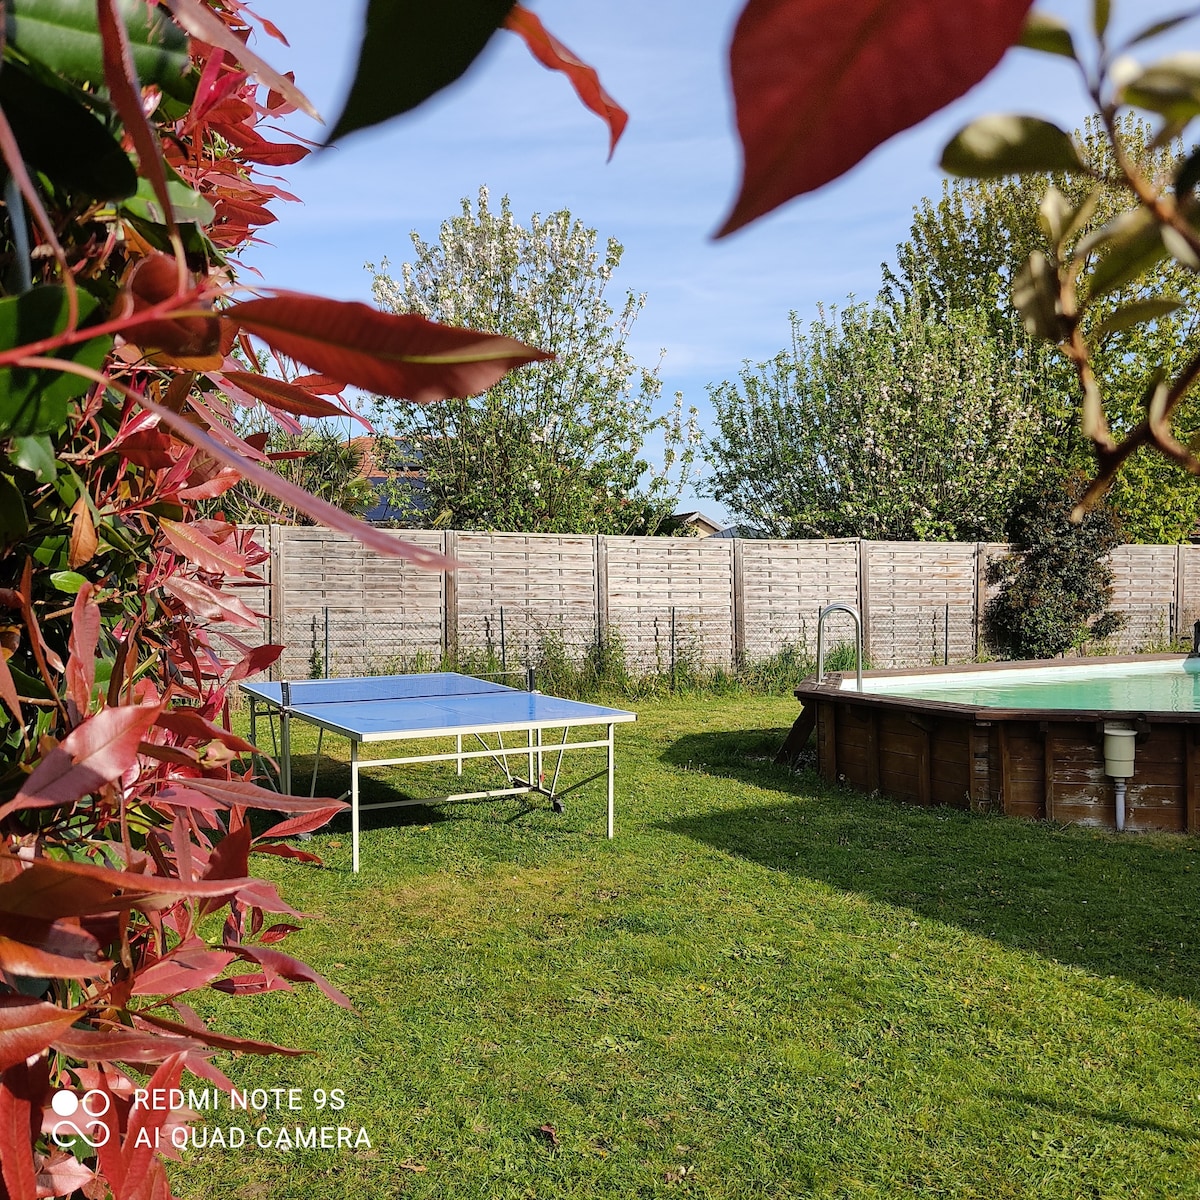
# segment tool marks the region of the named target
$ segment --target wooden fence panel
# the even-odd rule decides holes
[[[1179,611],[1177,619],[1177,628],[1181,635],[1190,639],[1192,635],[1194,623],[1200,619],[1200,546],[1192,545],[1178,546],[1178,562],[1179,578],[1177,587]]]
[[[265,586],[242,598],[267,615],[263,632],[227,630],[251,646],[269,638],[288,645],[276,674],[296,679],[315,671],[341,675],[433,667],[446,645],[500,652],[503,609],[504,647],[511,667],[535,660],[545,637],[556,635],[575,656],[594,644],[607,623],[622,637],[632,669],[668,671],[674,661],[720,667],[761,661],[789,646],[814,652],[818,608],[839,599],[857,602],[863,611],[870,659],[876,667],[974,659],[985,605],[993,590],[985,583],[986,564],[1007,550],[995,544],[863,542],[852,538],[809,541],[608,537],[415,531],[394,534],[430,548],[450,551],[463,566],[452,576],[415,569],[408,561],[380,557],[346,536],[311,527],[260,530],[258,540],[272,549],[271,561],[258,568]],[[1200,615],[1200,546],[1123,546],[1113,553],[1114,606],[1128,617],[1114,648],[1140,650],[1161,645],[1174,633],[1187,633]],[[835,615],[828,624],[829,645],[851,639],[850,619]]]
[[[869,589],[870,657],[875,668],[973,660],[976,651],[977,557],[975,543],[932,543],[868,542],[865,555]]]
[[[860,602],[858,539],[801,541],[771,540],[740,540],[741,578],[741,617],[743,628],[744,658],[748,663],[766,659],[788,647],[801,648],[815,654],[817,617],[821,606],[837,601]],[[846,617],[843,630],[840,616],[830,617],[830,630],[839,641],[852,626]]]
[[[276,595],[283,597],[274,621],[287,647],[279,668],[285,678],[302,678],[312,674],[349,676],[415,668],[431,669],[438,664],[444,643],[445,574],[418,568],[407,560],[378,555],[350,537],[315,527],[280,528],[275,568],[278,581]],[[396,531],[394,537],[440,552],[445,547],[442,533],[435,531]]]
[[[731,668],[734,656],[733,541],[729,539],[607,537],[607,610],[609,625],[621,636],[630,665],[642,670],[670,671],[673,663],[683,662]]]
[[[1176,590],[1175,574],[1177,555],[1175,546],[1141,545],[1125,545],[1117,548],[1108,556],[1113,575],[1113,608],[1125,615],[1125,624],[1111,642],[1118,652],[1138,652],[1148,648],[1164,648],[1171,643],[1178,617],[1175,612]]]
[[[576,653],[594,644],[597,636],[596,593],[596,538],[587,535],[487,534],[459,532],[456,555],[463,568],[456,575],[458,644],[463,651],[490,649],[520,663],[534,661],[546,638],[561,638],[565,648]]]

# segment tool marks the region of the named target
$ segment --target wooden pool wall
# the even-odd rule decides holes
[[[840,676],[828,675],[821,685],[809,680],[795,692],[805,705],[796,729],[815,727],[818,769],[823,778],[920,805],[942,805],[1060,822],[1116,827],[1114,781],[1104,773],[1103,722],[1121,720],[1137,729],[1134,773],[1127,786],[1125,829],[1200,833],[1200,714],[995,709],[840,689]],[[911,671],[864,672],[864,678],[928,673]],[[1094,661],[1131,661],[1111,658]]]

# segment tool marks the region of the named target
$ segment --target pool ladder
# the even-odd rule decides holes
[[[817,634],[817,684],[822,681],[824,674],[824,622],[829,615],[837,611],[849,613],[855,624],[856,671],[857,691],[862,691],[863,636],[861,615],[857,606],[848,602],[835,602],[822,607],[819,611]]]

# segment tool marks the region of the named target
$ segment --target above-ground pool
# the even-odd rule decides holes
[[[919,804],[942,804],[1058,821],[1116,826],[1117,786],[1105,769],[1105,731],[1133,731],[1134,761],[1122,799],[1126,829],[1200,832],[1200,660],[1179,655],[1152,656],[865,672],[860,693],[853,674],[806,681],[795,691],[804,707],[780,757],[793,757],[815,728],[818,768],[823,777]]]

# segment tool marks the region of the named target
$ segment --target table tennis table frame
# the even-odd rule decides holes
[[[360,866],[360,812],[373,810],[483,800],[533,794],[547,796],[554,811],[563,812],[562,798],[601,777],[607,779],[606,830],[608,839],[614,838],[615,725],[635,719],[633,713],[612,717],[556,719],[427,730],[395,730],[357,736],[334,723],[291,709],[290,684],[282,681],[280,703],[247,691],[250,707],[250,742],[257,746],[257,721],[261,717],[279,718],[278,785],[282,795],[292,795],[291,722],[293,718],[318,728],[318,740],[310,784],[310,795],[314,795],[325,731],[347,738],[350,744],[351,787],[338,799],[350,799],[352,830],[352,869],[357,874]],[[491,758],[505,775],[507,787],[424,798],[412,798],[364,804],[360,803],[360,771],[365,768],[455,762],[458,776],[462,776],[464,761]],[[455,751],[381,758],[361,758],[361,744],[441,739],[455,737]],[[559,791],[557,784],[566,751],[605,749],[606,767]],[[606,725],[606,735],[602,740],[568,741],[572,727]],[[504,746],[504,733],[526,733],[525,746]],[[545,757],[557,757],[549,788],[543,786]],[[509,766],[510,758],[526,759],[526,777],[515,775]],[[263,755],[254,754],[255,775],[270,781],[271,775],[263,766]],[[546,743],[542,738],[545,731],[562,729],[562,741]],[[463,738],[474,736],[483,749],[463,750]],[[497,746],[489,746],[484,736],[496,736]]]

